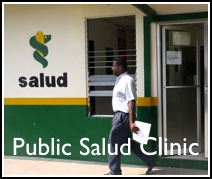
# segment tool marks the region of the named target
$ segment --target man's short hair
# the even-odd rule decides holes
[[[125,58],[119,57],[115,58],[114,61],[115,61],[117,66],[121,66],[120,65],[124,67],[124,69],[128,70],[127,69],[127,60],[126,62]]]

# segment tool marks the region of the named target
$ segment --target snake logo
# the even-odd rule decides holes
[[[46,45],[45,44],[51,40],[51,35],[43,35],[45,34],[41,31],[38,31],[36,34],[36,36],[33,36],[31,37],[29,42],[32,47],[36,49],[36,51],[34,51],[33,55],[34,59],[43,65],[43,68],[47,67],[48,63],[48,61],[43,57],[46,57],[48,53],[48,49]]]

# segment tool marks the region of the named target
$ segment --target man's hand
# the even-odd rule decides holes
[[[134,124],[136,123],[130,123],[130,130],[135,133],[137,134],[137,131],[139,131],[139,128]]]

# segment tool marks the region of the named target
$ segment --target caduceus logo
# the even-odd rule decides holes
[[[40,31],[39,30],[36,34],[36,36],[31,37],[30,40],[30,44],[34,49],[35,47],[36,51],[34,51],[33,56],[35,60],[36,60],[43,65],[43,68],[47,67],[48,63],[48,61],[43,57],[46,57],[48,53],[48,49],[46,45],[43,44],[45,44],[49,41],[51,40],[51,35],[44,35],[44,33]]]

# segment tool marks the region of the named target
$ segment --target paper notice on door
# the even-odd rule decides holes
[[[167,51],[167,65],[181,65],[182,63],[182,51]]]
[[[135,125],[139,128],[139,130],[137,134],[133,133],[133,140],[137,141],[138,142],[143,144],[147,144],[148,143],[148,139],[151,127],[151,124],[144,122],[139,121],[135,121]]]

